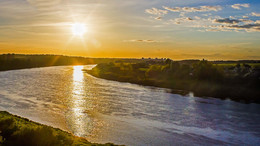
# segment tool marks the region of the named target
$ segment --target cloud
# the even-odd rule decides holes
[[[221,31],[238,32],[244,31],[249,32],[260,32],[260,20],[254,20],[254,21],[249,19],[249,16],[241,16],[241,19],[233,16],[231,16],[228,18],[222,18],[219,16],[213,16],[208,18],[200,17],[199,18],[200,14],[199,16],[195,16],[191,17],[181,16],[177,18],[170,19],[168,24],[177,24],[177,25],[181,24],[185,27],[189,27],[198,28],[197,30],[202,31],[213,31],[217,32]],[[164,9],[169,12],[169,11],[182,13],[191,12],[200,12],[213,11],[217,11],[222,10],[222,6],[210,6],[190,7],[176,7],[172,8],[164,6],[163,7]],[[236,4],[232,7],[249,7],[249,5],[247,4]],[[254,12],[250,15],[258,16],[258,14]],[[154,11],[158,9],[153,9],[155,14],[161,14],[156,11]],[[161,15],[154,19],[161,20]],[[144,40],[137,40],[135,41],[141,42]],[[199,28],[203,28],[204,29],[199,29]]]
[[[157,17],[154,19],[159,20],[163,19],[161,18],[163,17]]]
[[[248,24],[249,23],[253,23],[254,21],[247,19],[239,19],[240,21]]]
[[[260,13],[252,12],[251,15],[254,16],[260,17]]]
[[[206,29],[206,31],[213,32],[231,32],[233,31],[229,29],[219,28],[208,28],[210,29]]]
[[[198,27],[204,28],[204,33],[205,31],[216,32],[220,32],[233,31],[231,29],[227,29],[225,25],[203,25],[205,26],[200,26]]]
[[[144,43],[157,43],[162,41],[150,40],[124,40],[124,42],[131,42]]]
[[[176,24],[179,24],[183,22],[190,22],[194,20],[195,19],[193,19],[189,17],[180,17],[182,18],[177,18],[169,20]]]
[[[168,13],[168,11],[167,10],[163,10],[155,8],[150,8],[152,9],[146,9],[145,12],[153,15],[162,16]]]
[[[218,32],[222,31],[223,32],[227,31],[234,32],[239,32],[243,31],[250,32],[260,32],[260,20],[255,20],[255,21],[247,19],[238,19],[222,18],[218,18],[214,19],[208,18],[207,20],[205,19],[197,20],[196,18],[194,22],[199,22],[197,23],[189,23],[193,25],[190,25],[190,27],[199,28],[203,28],[198,30],[199,31],[204,31],[202,32],[209,31]]]
[[[238,25],[233,25],[227,26],[228,28],[237,29],[243,29],[247,31],[256,31],[260,32],[260,24],[258,23],[254,23],[256,24],[252,24]]]
[[[256,22],[254,23],[248,24],[236,25],[238,24],[232,25],[217,25],[201,26],[201,27],[205,28],[206,31],[213,31],[217,32],[222,31],[235,31],[240,32],[238,31],[243,30],[247,32],[260,32],[260,23],[256,23]]]
[[[178,7],[170,8],[172,7],[163,6],[164,9],[174,12],[201,12],[214,11],[218,11],[222,10],[222,7],[220,6],[208,6],[192,7]]]
[[[219,23],[233,24],[236,24],[242,21],[240,20],[227,18],[223,18],[225,19],[215,19],[214,22]]]
[[[169,7],[163,6],[164,9],[174,12],[179,12],[183,9],[180,7],[171,8]]]
[[[241,7],[248,8],[251,6],[248,4],[235,4],[230,6],[234,9],[241,9]]]

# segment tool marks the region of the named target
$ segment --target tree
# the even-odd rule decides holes
[[[222,80],[223,76],[223,73],[221,69],[220,69],[216,66],[215,66],[211,63],[206,60],[204,60],[194,64],[193,67],[193,72],[195,77],[200,80],[217,81]]]

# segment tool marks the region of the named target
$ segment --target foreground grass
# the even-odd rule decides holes
[[[103,145],[108,146],[112,146],[114,145],[109,143],[107,144],[97,144],[88,142],[86,139],[74,136],[73,135],[69,133],[56,128],[54,128],[31,121],[25,118],[23,118],[16,116],[4,111],[0,111],[0,146],[17,146],[15,145],[24,146],[52,146],[79,145],[85,145],[101,146]]]

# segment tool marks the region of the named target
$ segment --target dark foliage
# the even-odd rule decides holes
[[[260,103],[260,70],[245,63],[245,61],[241,66],[239,63],[231,66],[219,65],[213,63],[205,60],[200,61],[196,60],[174,61],[167,59],[167,60],[154,62],[148,61],[137,63],[107,63],[99,64],[89,72],[91,74],[95,76],[107,79],[140,84],[145,85],[155,86],[183,90],[192,91],[198,96],[206,96],[219,98],[223,99],[228,98],[238,101],[249,102],[255,102]]]
[[[73,57],[58,55],[29,55],[11,54],[2,54],[4,55],[0,55],[0,71],[29,68],[40,67],[54,66],[69,65],[82,65],[93,64],[104,63],[113,62],[121,60],[121,61],[134,62],[139,61],[136,59],[124,59],[104,58],[95,58],[77,57]]]

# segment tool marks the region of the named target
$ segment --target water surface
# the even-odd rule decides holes
[[[192,97],[192,94],[185,96],[169,93],[167,89],[142,86],[128,83],[124,83],[96,78],[82,71],[82,69],[90,69],[94,66],[63,66],[59,67],[50,67],[8,71],[0,72],[0,110],[5,110],[41,123],[53,126],[73,133],[78,136],[86,137],[89,141],[94,142],[103,143],[110,142],[118,144],[135,145],[241,145],[259,145],[260,141],[260,105],[256,104],[244,104],[226,100],[221,100],[210,98],[206,98]]]

